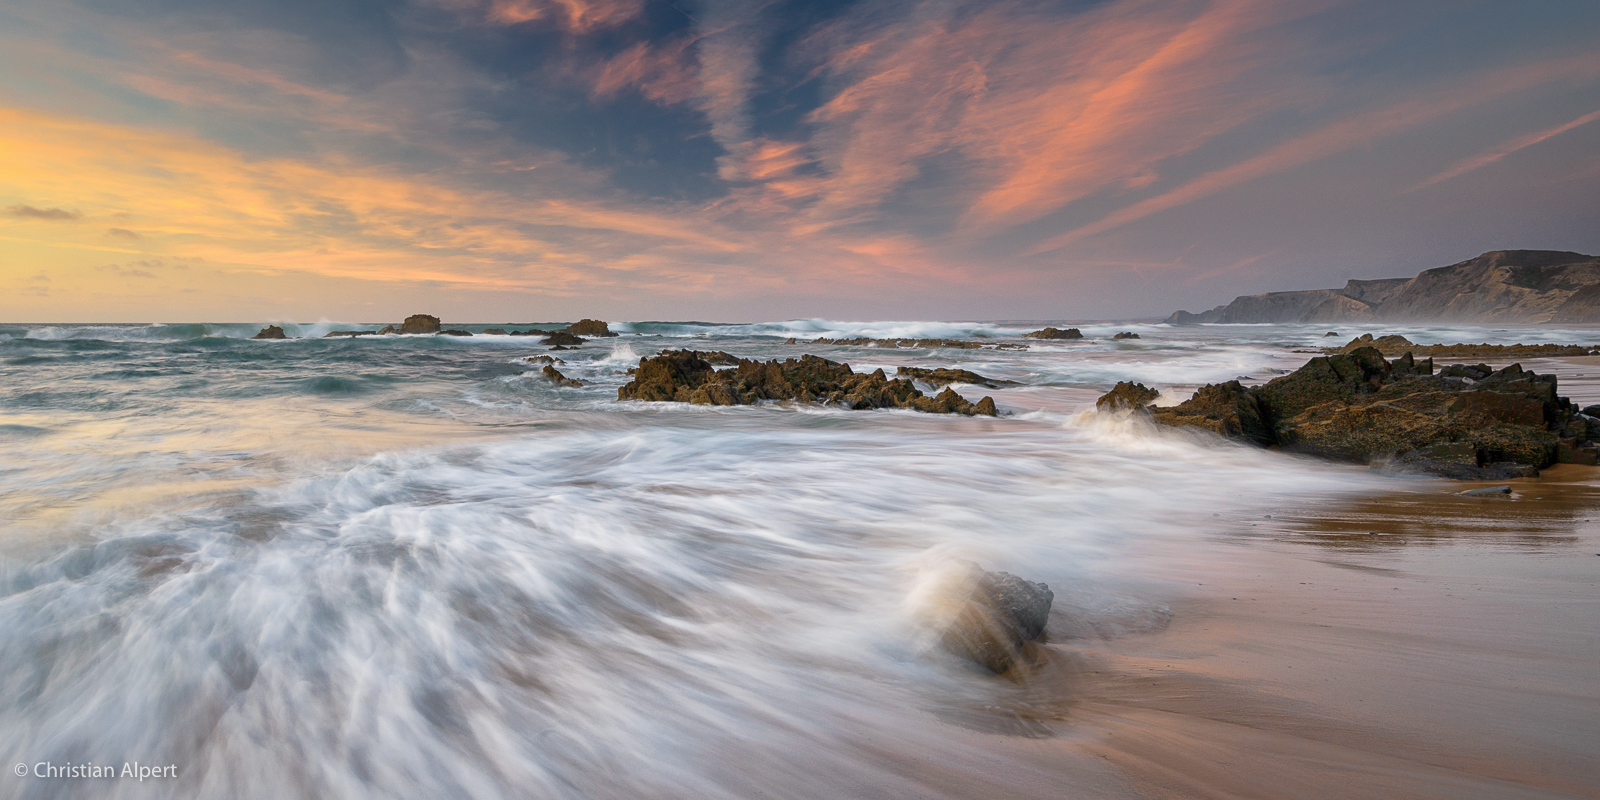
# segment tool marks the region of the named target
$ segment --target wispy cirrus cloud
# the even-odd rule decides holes
[[[6,209],[7,214],[16,218],[56,221],[77,221],[83,219],[83,214],[77,211],[60,208],[39,208],[28,205],[13,205]]]

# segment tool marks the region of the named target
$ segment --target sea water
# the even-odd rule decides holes
[[[284,325],[299,340],[250,341],[258,325],[0,325],[0,764],[18,765],[0,794],[21,797],[824,797],[904,780],[910,763],[961,770],[971,730],[1034,701],[1014,683],[972,670],[939,650],[925,610],[930,578],[958,558],[1049,584],[1057,595],[1053,626],[1117,637],[1157,628],[1167,619],[1161,586],[1137,574],[1139,552],[1196,543],[1199,518],[1246,513],[1295,497],[1371,493],[1394,479],[1092,412],[1095,398],[1119,380],[1143,381],[1177,403],[1204,382],[1270,380],[1360,333],[1403,333],[1416,342],[1589,342],[1592,331],[1346,326],[1335,339],[1310,326],[1083,325],[1086,342],[1020,340],[1036,324],[803,320],[744,325],[656,322],[612,324],[623,335],[555,353],[526,336],[316,338],[357,324]],[[817,354],[856,368],[959,367],[1018,386],[955,386],[970,401],[991,394],[1002,412],[994,419],[779,403],[729,408],[616,400],[638,358],[679,347],[765,359]],[[846,347],[810,344],[817,337],[973,337],[985,343],[1027,343],[1027,350]],[[173,772],[146,779],[35,777],[36,767],[140,765]],[[556,387],[524,358],[552,354],[581,388]]]

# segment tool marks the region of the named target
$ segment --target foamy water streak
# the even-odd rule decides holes
[[[631,336],[561,353],[564,373],[592,382],[582,389],[557,389],[517,360],[543,348],[474,340],[250,342],[210,335],[166,342],[63,338],[6,340],[1,436],[13,453],[0,495],[7,518],[0,575],[0,754],[11,762],[177,763],[176,783],[11,783],[25,797],[659,797],[838,796],[863,785],[897,786],[907,760],[967,770],[969,743],[940,710],[1021,702],[1010,685],[973,673],[930,648],[916,589],[949,558],[969,558],[1051,584],[1059,613],[1116,630],[1161,617],[1126,557],[1198,535],[1189,520],[1314,494],[1373,490],[1380,481],[1353,471],[1079,412],[1096,390],[1117,379],[1211,381],[1292,364],[1306,331],[1263,332],[1253,344],[1195,330],[1124,344],[1029,352],[828,350],[856,364],[958,365],[1032,385],[991,392],[1013,416],[994,420],[798,407],[713,408],[615,402],[628,365],[669,342]],[[736,333],[704,345],[755,357],[797,354],[766,334]]]

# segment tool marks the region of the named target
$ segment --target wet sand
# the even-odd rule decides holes
[[[1042,797],[1051,790],[1086,797],[1276,798],[1600,798],[1600,469],[1565,466],[1548,470],[1541,479],[1515,481],[1511,497],[1467,498],[1452,493],[1484,484],[1424,483],[1420,489],[1351,502],[1311,502],[1257,519],[1212,519],[1201,542],[1148,555],[1147,570],[1169,584],[1172,618],[1160,631],[1117,637],[1056,638],[1042,667],[1017,692],[1011,754],[1032,761],[1060,756],[1060,772],[1029,787]],[[1085,754],[1115,769],[1083,786],[1065,776],[1082,771]],[[1052,630],[1073,630],[1070,620],[1052,620]]]

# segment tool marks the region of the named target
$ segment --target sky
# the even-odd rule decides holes
[[[1203,310],[1240,294],[1340,286],[1350,278],[1401,277],[1508,247],[1600,253],[1600,3],[1584,0],[1358,2],[1351,0],[1106,0],[1095,2],[909,0],[8,0],[0,6],[0,321],[388,321],[427,312],[452,321],[887,319],[1116,319]]]

